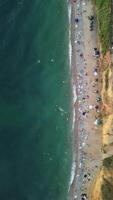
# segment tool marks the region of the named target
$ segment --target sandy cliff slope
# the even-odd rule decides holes
[[[108,52],[104,58],[102,58],[100,64],[101,64],[102,76],[102,88],[101,92],[102,100],[102,107],[103,125],[102,132],[103,144],[102,148],[103,160],[103,165],[98,175],[94,184],[93,190],[91,196],[91,200],[112,200],[113,198],[113,72],[112,65],[110,57],[110,53]]]

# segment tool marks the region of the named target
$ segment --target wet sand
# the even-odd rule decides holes
[[[97,103],[97,97],[100,97],[101,79],[99,64],[99,58],[95,57],[93,49],[98,47],[97,29],[96,24],[96,19],[94,18],[93,24],[94,30],[90,32],[90,21],[88,18],[88,16],[94,15],[94,10],[93,6],[90,1],[86,0],[78,0],[75,2],[71,2],[71,34],[72,56],[72,64],[71,62],[72,70],[72,84],[76,86],[77,100],[73,105],[76,115],[75,125],[74,132],[74,144],[76,155],[76,165],[75,176],[71,187],[70,194],[70,200],[81,200],[81,195],[85,193],[89,198],[94,182],[95,178],[98,173],[100,169],[102,158],[102,151],[101,153],[102,141],[101,126],[94,125],[97,119],[101,119],[101,101]]]

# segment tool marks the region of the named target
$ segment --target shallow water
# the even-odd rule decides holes
[[[68,14],[67,3],[65,0],[49,1],[49,4],[46,0],[40,1],[42,0],[0,0],[0,113],[0,172],[0,199],[5,200],[57,200],[66,200],[67,198],[68,186],[70,177],[71,155],[71,136],[70,132],[71,126],[70,118],[71,106],[71,96],[70,77],[69,66],[68,43]]]

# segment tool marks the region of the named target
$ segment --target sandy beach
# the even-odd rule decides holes
[[[76,116],[75,118],[74,137],[74,144],[76,155],[76,163],[75,176],[72,183],[70,191],[70,200],[76,200],[90,199],[90,195],[95,179],[97,175],[100,170],[102,159],[102,141],[101,126],[99,126],[95,123],[99,120],[101,121],[101,100],[100,96],[101,80],[101,74],[99,66],[99,56],[95,56],[94,48],[98,48],[98,43],[96,22],[94,10],[93,6],[90,1],[86,0],[77,0],[75,1],[71,1],[71,35],[72,55],[72,59],[71,64],[72,68],[72,83],[74,87],[76,87],[77,100],[73,105]],[[93,30],[90,30],[90,20],[91,19],[87,18],[92,16],[94,16],[93,23]]]

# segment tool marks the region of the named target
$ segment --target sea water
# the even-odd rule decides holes
[[[68,192],[72,159],[71,146],[71,93],[69,58],[69,30],[67,0],[48,0],[0,0],[0,200],[66,200]]]

